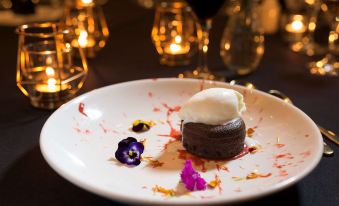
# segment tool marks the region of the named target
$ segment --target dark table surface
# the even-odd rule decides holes
[[[0,27],[0,130],[0,205],[114,205],[118,203],[100,197],[85,191],[73,185],[61,177],[48,166],[41,154],[39,147],[39,135],[43,125],[52,112],[33,108],[26,97],[20,92],[15,83],[17,42],[17,37],[14,33],[14,27]],[[118,1],[109,1],[104,8],[110,31],[110,36],[106,46],[95,59],[89,60],[91,69],[86,83],[80,94],[103,86],[130,80],[158,77],[173,77],[185,68],[193,68],[195,66],[170,68],[160,66],[158,62],[158,56],[152,44],[150,36],[154,11],[141,8],[133,1],[122,0]],[[295,104],[318,123],[339,133],[338,119],[339,115],[339,83],[338,78],[318,78],[310,76],[304,66],[311,58],[290,51],[279,35],[275,35],[266,37],[265,48],[265,53],[257,71],[250,75],[240,78],[255,83],[257,87],[264,91],[275,88],[284,92],[292,98]],[[339,205],[339,147],[329,142],[336,154],[332,157],[323,157],[319,165],[305,178],[293,186],[280,192],[251,202],[243,203],[245,205],[259,204],[312,205],[326,205],[330,206]],[[219,43],[226,19],[220,15],[214,23],[214,27],[211,32],[211,43],[209,61],[211,69],[221,71],[226,69],[219,56]]]

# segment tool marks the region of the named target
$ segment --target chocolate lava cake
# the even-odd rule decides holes
[[[200,123],[194,123],[190,122],[188,123],[182,124],[183,145],[187,151],[195,155],[206,158],[215,159],[219,159],[230,158],[235,156],[239,154],[244,148],[244,141],[246,134],[246,129],[244,121],[239,116],[221,125],[211,125]]]

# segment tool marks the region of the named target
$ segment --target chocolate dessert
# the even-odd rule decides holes
[[[209,125],[201,123],[187,123],[182,125],[183,145],[187,151],[195,155],[207,158],[218,159],[227,158],[235,156],[239,154],[244,148],[244,141],[246,133],[246,129],[244,121],[239,117],[231,120],[227,122],[222,125]]]
[[[234,157],[243,151],[246,132],[245,124],[240,116],[246,109],[242,95],[234,90],[222,88],[213,88],[211,89],[203,90],[192,97],[184,104],[179,114],[182,121],[181,129],[182,133],[182,142],[187,151],[195,155],[206,158],[215,159],[221,159]]]

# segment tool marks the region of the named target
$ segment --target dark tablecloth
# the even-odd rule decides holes
[[[26,97],[20,92],[15,83],[17,42],[17,37],[14,33],[14,27],[0,27],[0,142],[0,205],[112,205],[119,204],[85,191],[73,185],[61,177],[48,166],[41,154],[38,143],[40,132],[44,123],[52,112],[33,108]],[[80,93],[86,92],[103,86],[130,80],[157,77],[173,77],[186,68],[194,68],[194,66],[170,68],[158,65],[158,56],[152,44],[150,36],[154,11],[141,8],[133,1],[121,0],[119,1],[109,1],[104,7],[110,30],[110,36],[106,46],[95,59],[89,60],[90,72],[87,81]],[[310,76],[304,66],[311,58],[303,55],[294,53],[289,50],[279,35],[266,37],[265,48],[265,53],[257,71],[250,75],[242,78],[252,82],[260,89],[266,91],[273,88],[281,90],[290,96],[296,105],[312,118],[316,122],[339,133],[338,119],[339,115],[339,83],[338,78],[318,78]],[[330,206],[339,205],[339,147],[329,142],[336,154],[332,157],[323,157],[320,163],[312,173],[295,185],[278,193],[250,202],[242,203],[246,205],[257,204],[267,205],[272,204],[297,205],[326,205]],[[209,61],[211,69],[223,72],[226,69],[219,56],[219,43],[225,23],[225,17],[219,16],[214,23],[214,27],[211,32],[211,43]]]

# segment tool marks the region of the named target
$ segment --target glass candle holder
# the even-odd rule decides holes
[[[296,14],[286,14],[286,16],[284,16],[283,23],[283,28],[284,37],[289,43],[293,44],[299,42],[301,42],[303,37],[307,30],[307,23],[308,25],[307,19],[304,15]]]
[[[190,63],[190,59],[193,54],[197,51],[197,29],[193,14],[191,10],[184,1],[176,0],[172,1],[164,0],[166,1],[161,1],[157,4],[152,32],[152,40],[154,44],[156,49],[160,56],[160,63],[167,66],[186,65]]]
[[[220,55],[223,61],[227,68],[232,74],[237,75],[246,75],[256,70],[257,69],[265,50],[264,45],[264,31],[261,25],[260,19],[258,15],[259,13],[259,5],[260,1],[256,0],[249,1],[247,0],[241,0],[241,10],[237,13],[230,17],[225,28],[221,41],[220,48]]]
[[[100,4],[95,1],[91,0],[72,0],[70,1],[66,1],[65,6],[65,11],[63,19],[62,24],[69,28],[73,28],[74,32],[74,36],[71,38],[73,39],[71,43],[73,47],[81,47],[85,52],[87,57],[91,58],[95,57],[96,53],[105,46],[109,35],[109,32],[104,14]]]
[[[71,43],[66,41],[66,36],[71,34],[69,30],[60,28],[57,24],[51,23],[36,23],[19,26],[16,31],[19,36],[18,46],[17,73],[16,79],[17,85],[24,94],[30,98],[31,103],[34,107],[46,109],[55,109],[72,98],[75,94],[82,86],[88,73],[88,69],[85,55],[81,48],[76,48],[72,47]],[[80,59],[75,59],[71,56],[78,49]]]
[[[285,34],[284,37],[289,42],[291,50],[297,52],[303,53],[310,56],[321,54],[325,52],[324,48],[315,42],[314,38],[314,34],[317,24],[317,20],[321,5],[321,0],[304,0],[300,1],[294,1],[295,5],[290,6],[289,12],[283,16],[283,30]]]

